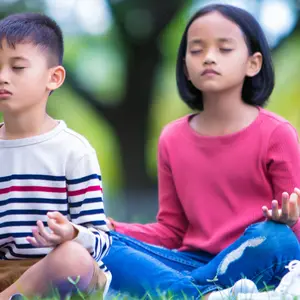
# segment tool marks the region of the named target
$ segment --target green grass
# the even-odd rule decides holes
[[[81,277],[79,277],[75,280],[69,277],[68,279],[75,287],[77,291],[74,295],[67,297],[66,300],[99,300],[103,299],[103,291],[97,292],[91,295],[87,295],[79,290],[77,285]],[[110,298],[110,300],[171,300],[174,298],[171,293],[166,294],[158,292],[158,296],[154,297],[147,293],[146,293],[144,297],[140,298],[134,298],[129,296],[123,295],[121,293],[115,296]],[[46,298],[36,297],[30,298],[26,298],[26,300],[60,300],[59,294],[56,289],[52,289],[51,296]],[[272,286],[265,285],[265,287],[259,291],[261,292],[272,291],[276,287]],[[183,300],[192,300],[192,299],[183,294],[182,297]],[[300,300],[300,296],[295,296],[292,300]],[[231,300],[233,298],[229,297],[231,298],[227,300]],[[201,293],[199,290],[199,296]],[[287,299],[291,299],[288,296]]]
[[[126,296],[120,294],[112,298],[109,299],[112,300],[171,300],[173,299],[172,295],[167,296],[151,297],[150,295],[146,295],[142,298],[134,298]],[[100,294],[96,294],[92,296],[78,296],[80,295],[69,297],[71,298],[67,298],[67,300],[96,300],[103,299],[101,292]],[[46,298],[41,298],[37,297],[29,299],[27,300],[60,300],[59,296],[54,296]],[[294,296],[292,299],[295,300],[299,300],[300,298],[299,296]],[[184,300],[191,300],[193,299],[186,297],[181,298]],[[287,295],[286,299],[291,299]],[[232,300],[232,298],[228,298],[228,300]],[[268,299],[267,297],[266,300]],[[281,298],[284,299],[286,298]],[[225,300],[227,299],[222,299]]]

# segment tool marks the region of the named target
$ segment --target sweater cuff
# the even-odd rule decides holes
[[[83,226],[74,224],[75,223],[71,223],[78,231],[78,232],[77,236],[72,240],[80,244],[91,253],[93,252],[93,250],[95,242],[95,237],[93,233],[87,228]]]

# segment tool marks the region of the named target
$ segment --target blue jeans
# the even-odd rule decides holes
[[[269,286],[276,286],[287,271],[285,267],[291,260],[300,259],[300,247],[297,239],[293,232],[288,226],[270,221],[254,224],[248,227],[240,238],[227,248],[215,256],[202,251],[188,252],[181,252],[152,245],[139,241],[134,238],[112,231],[113,243],[109,254],[104,258],[104,262],[112,273],[112,281],[111,288],[120,292],[129,294],[136,297],[141,298],[147,293],[154,297],[168,292],[173,295],[172,299],[199,299],[203,295],[215,290],[229,287],[238,280],[245,277],[254,281],[259,289]]]

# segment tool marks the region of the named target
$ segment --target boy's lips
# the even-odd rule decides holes
[[[0,89],[0,99],[4,99],[8,98],[13,94],[9,91],[4,89]]]

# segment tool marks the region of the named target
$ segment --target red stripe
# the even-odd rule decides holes
[[[98,185],[96,186],[90,186],[86,188],[80,190],[70,191],[68,192],[68,196],[75,196],[82,195],[88,192],[99,191],[103,192],[102,191],[102,188]]]
[[[3,194],[11,192],[40,192],[59,193],[64,193],[67,191],[66,187],[61,188],[55,187],[34,186],[11,186],[11,187],[0,189],[0,194]]]

